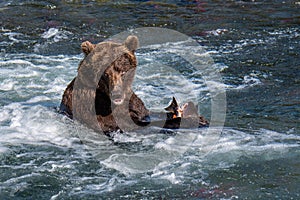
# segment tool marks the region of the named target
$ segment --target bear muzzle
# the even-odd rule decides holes
[[[111,101],[116,105],[120,105],[124,102],[125,98],[125,94],[123,92],[121,87],[119,86],[115,87],[111,92]]]

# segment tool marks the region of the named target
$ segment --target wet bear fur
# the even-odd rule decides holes
[[[134,128],[133,124],[140,126],[144,126],[149,124],[149,111],[145,106],[143,102],[131,89],[137,65],[135,51],[138,46],[138,39],[134,36],[129,36],[123,44],[112,42],[104,42],[97,44],[93,44],[87,41],[82,43],[81,48],[86,57],[80,63],[78,69],[78,74],[68,85],[64,92],[59,110],[71,118],[74,118],[74,109],[79,114],[81,121],[90,127],[97,130],[101,129],[105,134],[126,129],[125,127]],[[77,98],[81,99],[79,106],[74,107],[74,93],[75,84],[78,89]],[[95,114],[97,116],[85,116],[85,109],[90,111],[87,115],[91,115]],[[93,85],[93,79],[98,80],[95,87]],[[98,78],[92,74],[100,74]],[[88,106],[94,103],[94,108]],[[91,71],[84,72],[87,68]],[[98,124],[95,124],[95,119],[97,119]],[[107,64],[102,64],[106,62]]]

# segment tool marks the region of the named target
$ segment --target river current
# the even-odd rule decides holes
[[[8,0],[0,2],[0,179],[0,199],[189,199],[300,199],[300,166],[300,24],[300,1],[159,1],[71,1],[34,1]],[[161,134],[158,126],[116,135],[113,140],[97,133],[57,112],[64,89],[76,74],[78,65],[83,57],[79,45],[86,40],[96,43],[120,33],[145,27],[153,27],[174,30],[188,36],[198,43],[202,54],[213,60],[207,67],[221,76],[220,80],[208,83],[198,70],[189,68],[189,64],[181,61],[178,55],[183,50],[197,53],[196,49],[188,49],[184,43],[168,46],[156,46],[150,52],[147,46],[137,51],[138,66],[133,88],[149,109],[156,111],[162,110],[174,95],[181,103],[192,101],[199,105],[199,111],[214,124],[212,111],[213,95],[210,88],[222,88],[226,93],[225,125],[200,129],[181,129],[172,134]]]

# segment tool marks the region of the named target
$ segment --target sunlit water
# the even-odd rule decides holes
[[[84,19],[91,27],[89,35],[82,28],[77,26],[78,21],[72,21],[70,26],[65,25],[62,14],[54,18],[53,11],[65,8],[69,12],[76,5],[65,3],[61,5],[57,2],[51,3],[43,2],[19,7],[25,14],[30,7],[47,9],[52,19],[46,19],[47,23],[42,28],[39,11],[34,10],[37,25],[35,34],[26,24],[2,22],[0,33],[0,45],[1,49],[0,70],[0,199],[191,199],[300,199],[299,185],[300,181],[299,82],[299,65],[300,38],[299,19],[293,10],[299,7],[296,1],[291,1],[281,7],[244,2],[223,4],[207,2],[202,5],[191,1],[156,5],[151,3],[143,4],[147,12],[143,13],[139,5],[135,11],[141,18],[132,17],[133,21],[141,26],[151,23],[147,16],[175,6],[178,13],[188,15],[175,18],[176,26],[164,17],[157,22],[180,31],[184,30],[200,43],[215,60],[213,67],[223,76],[222,81],[214,83],[216,87],[226,87],[228,104],[226,122],[221,134],[207,134],[207,128],[178,130],[175,134],[162,134],[158,127],[149,127],[142,130],[117,135],[111,140],[57,113],[62,94],[66,86],[76,74],[77,67],[83,56],[80,52],[73,49],[79,49],[81,39],[99,40],[122,31],[118,20],[107,19],[112,25],[105,24],[107,33],[100,32],[93,18],[98,16],[91,11],[90,17]],[[177,56],[162,54],[159,49],[151,53],[141,50],[136,53],[139,61],[134,87],[135,92],[142,98],[149,109],[157,111],[164,108],[174,95],[180,102],[193,101],[199,103],[200,111],[204,116],[210,117],[210,93],[204,80],[194,72],[176,70]],[[242,23],[234,26],[227,20],[232,18],[232,12],[225,12],[237,7],[240,14],[248,13],[256,28],[246,30]],[[267,17],[267,21],[274,20],[286,25],[275,25],[271,23],[273,27],[263,28],[267,22],[258,20],[252,10],[246,10],[252,6],[275,11]],[[185,25],[184,21],[190,22],[188,17],[190,10],[198,20],[204,20],[204,13],[219,22],[210,26]],[[131,11],[131,4],[89,3],[103,10],[108,7],[122,13]],[[17,11],[12,11],[13,1],[1,4],[1,16],[8,12],[15,20]],[[83,10],[74,18],[80,18],[82,13],[90,8],[87,2],[77,2]],[[219,15],[210,10],[223,7],[223,13]],[[236,23],[244,20],[238,14]],[[219,133],[217,127],[209,133]]]

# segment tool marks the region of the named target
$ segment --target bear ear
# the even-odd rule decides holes
[[[86,56],[94,49],[96,45],[95,45],[88,41],[86,41],[81,44],[81,49],[85,55]]]
[[[134,52],[139,46],[139,41],[137,36],[131,35],[126,38],[128,39],[126,39],[124,44],[128,50]]]

